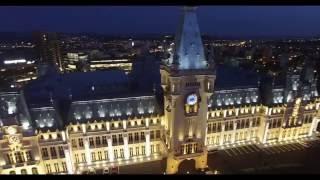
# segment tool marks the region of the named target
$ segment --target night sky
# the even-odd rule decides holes
[[[162,33],[175,33],[181,12],[179,7],[169,6],[131,6],[127,7],[101,6],[100,7],[90,6],[58,7],[60,6],[44,7],[20,6],[22,7],[0,7],[0,32],[7,32],[11,31],[18,32],[27,32],[35,30],[66,32],[91,32],[107,34],[125,34]],[[247,36],[307,36],[320,35],[320,6],[257,6],[200,6],[197,11],[200,28],[202,33],[217,36],[233,36],[238,37]]]

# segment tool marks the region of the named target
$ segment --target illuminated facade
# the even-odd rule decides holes
[[[2,90],[0,97],[0,174],[76,174],[92,169],[103,169],[109,167],[120,166],[167,158],[167,173],[171,174],[177,172],[180,162],[186,159],[195,159],[197,168],[205,168],[207,164],[207,153],[211,150],[224,148],[245,142],[264,144],[280,142],[312,136],[316,132],[316,128],[319,122],[319,109],[320,101],[315,84],[317,80],[315,76],[302,70],[289,70],[283,81],[275,79],[259,78],[251,80],[245,73],[238,70],[215,66],[213,60],[205,61],[200,34],[197,24],[194,8],[185,8],[182,24],[176,37],[176,45],[173,56],[169,60],[165,60],[160,70],[163,101],[159,100],[157,93],[147,93],[131,90],[127,82],[127,74],[116,71],[108,74],[106,80],[101,72],[79,73],[64,74],[53,77],[55,88],[47,88],[50,92],[42,91],[39,84],[43,83],[41,78],[35,81],[33,85],[38,91],[34,91],[35,95],[48,98],[44,99],[39,98],[35,103],[29,103],[31,94],[26,95],[25,90]],[[68,85],[78,92],[69,90]],[[106,93],[102,98],[100,92]],[[87,95],[81,93],[89,91]]]

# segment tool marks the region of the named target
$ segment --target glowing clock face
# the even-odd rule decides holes
[[[19,138],[16,136],[10,136],[9,138],[9,142],[10,144],[19,143]]]
[[[187,104],[189,105],[193,105],[197,103],[198,99],[197,95],[196,94],[192,94],[188,96],[187,99]]]

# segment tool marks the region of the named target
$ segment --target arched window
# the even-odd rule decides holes
[[[10,173],[8,174],[14,175],[17,173],[14,171],[10,171]]]
[[[21,172],[22,176],[23,175],[27,174],[27,170],[26,169],[22,169]]]
[[[33,167],[32,170],[32,174],[38,174],[38,172],[37,168]]]

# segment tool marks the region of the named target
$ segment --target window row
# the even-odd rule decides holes
[[[38,174],[39,174],[38,171],[39,170],[35,167],[34,166],[31,170],[31,173],[35,175]],[[27,169],[21,169],[20,173],[23,175],[29,174],[27,172]],[[16,171],[12,170],[14,171],[10,171],[9,174],[13,175],[16,174]]]
[[[211,133],[221,132],[222,130],[222,122],[216,122],[214,123],[209,123],[208,126],[208,131],[209,135]],[[242,120],[237,120],[235,121],[236,129],[238,129],[249,128],[250,126],[250,119],[240,119]],[[225,125],[224,128],[225,131],[230,131],[234,129],[234,121],[227,121],[223,124]],[[255,118],[253,119],[252,120],[252,125],[251,127],[255,127],[260,126],[260,118]]]
[[[313,123],[312,122],[313,116],[311,115],[305,115],[303,120],[303,124]]]
[[[61,139],[61,137],[60,133],[58,133],[55,135],[49,134],[48,137],[49,140],[56,139]],[[44,136],[46,135],[40,135],[40,140],[44,140]]]
[[[48,174],[55,173],[66,173],[67,171],[67,169],[66,162],[62,162],[60,163],[53,163],[53,167],[52,169],[51,164],[47,163],[49,164],[45,164],[45,167]]]
[[[281,127],[282,121],[282,119],[280,118],[276,119],[271,119],[269,122],[269,129],[277,128]]]
[[[46,159],[45,160],[50,158],[51,159],[63,158],[65,157],[64,150],[63,146],[59,146],[57,147],[53,146],[51,147],[47,147],[49,148],[45,147],[41,148],[41,151],[42,159]],[[50,156],[49,154],[50,152]]]
[[[146,123],[145,120],[137,120],[133,121],[127,121],[127,127],[145,126]],[[87,125],[87,130],[89,131],[100,130],[105,130],[106,128],[106,127],[105,123],[101,123],[101,125],[95,124],[97,125]],[[121,121],[117,122],[111,122],[110,125],[110,129],[119,129],[123,128],[123,122]],[[161,123],[160,119],[150,119],[149,122],[150,125],[156,124],[160,124]],[[77,126],[75,127],[70,127],[70,131],[73,132],[77,131],[81,131],[81,126]]]
[[[89,144],[90,148],[94,148],[103,146],[107,146],[107,136],[101,136],[103,137],[97,136],[95,137],[89,137]],[[128,142],[129,144],[145,141],[145,132],[136,132],[132,133],[128,133]],[[123,135],[122,134],[118,134],[116,135],[112,135],[112,144],[115,145],[123,145],[124,143]],[[73,139],[71,140],[71,144],[73,148],[84,147],[84,145],[83,138],[78,138],[78,141],[75,140],[77,139]],[[161,138],[161,134],[160,130],[156,130],[154,131],[150,131],[150,140],[153,140]]]
[[[6,164],[12,165],[11,164],[19,163],[23,163],[27,161],[33,161],[34,159],[34,158],[31,151],[22,152],[20,151],[16,151],[18,152],[10,153],[6,154],[6,160],[5,158]]]

